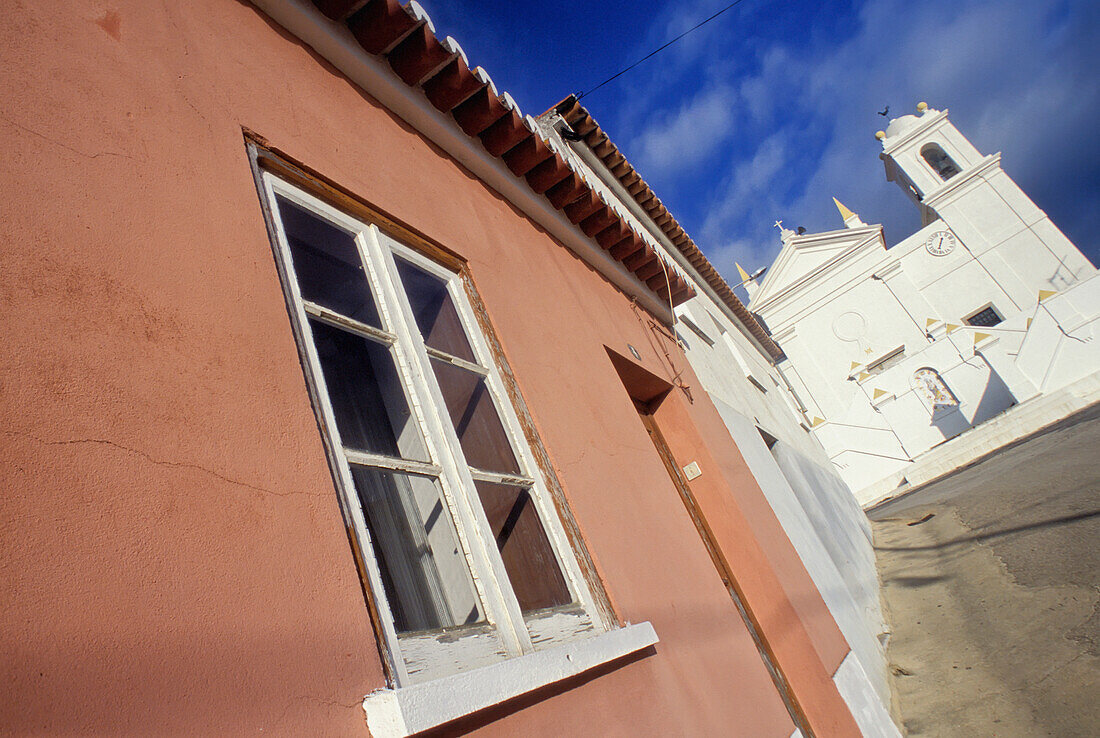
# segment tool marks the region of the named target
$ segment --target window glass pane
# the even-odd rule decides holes
[[[967,324],[972,326],[991,327],[1003,322],[1000,317],[993,308],[986,308],[966,319]]]
[[[464,331],[456,309],[447,290],[446,283],[400,258],[396,258],[397,267],[417,324],[426,345],[470,362],[475,362],[475,358]]]
[[[309,319],[325,382],[342,443],[345,447],[392,456],[424,461],[429,460],[426,448],[404,394],[391,350],[386,346],[314,319]]]
[[[341,314],[371,326],[381,328],[379,316],[353,235],[335,226],[286,199],[277,196],[279,211],[290,249],[294,268],[303,298],[331,309]]]
[[[568,604],[573,601],[528,490],[506,485],[477,481],[475,484],[514,591],[523,612]]]
[[[500,419],[494,406],[483,378],[477,374],[432,357],[431,362],[467,463],[473,467],[489,471],[515,474],[521,472]]]
[[[483,617],[466,559],[460,547],[451,516],[442,499],[437,481],[430,478],[355,465],[351,465],[353,479],[369,529],[373,550],[379,566],[385,591],[398,632],[429,630],[480,622]]]

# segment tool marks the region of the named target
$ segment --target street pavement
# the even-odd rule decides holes
[[[899,715],[909,736],[1100,736],[1100,408],[1099,404],[955,474],[870,510],[885,606],[892,631],[887,647]]]

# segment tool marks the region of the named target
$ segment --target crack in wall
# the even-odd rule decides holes
[[[293,698],[292,702],[308,701],[327,706],[346,709],[362,709],[362,701],[357,701],[349,704],[333,699],[329,699],[312,695],[298,695]],[[287,714],[291,711],[292,704],[287,704],[275,721],[275,725],[282,725],[286,720]]]
[[[92,154],[82,151],[67,144],[38,132],[31,128],[22,125],[4,116],[0,116],[0,120],[2,120],[15,128],[37,137],[53,145],[66,150],[70,152],[90,159],[94,159],[104,156],[111,156],[133,160],[132,156],[127,154],[110,151],[104,151]]]
[[[5,435],[30,439],[42,445],[49,446],[82,445],[103,445],[115,448],[137,456],[154,465],[197,470],[233,485],[246,488],[263,494],[284,497],[303,495],[317,497],[322,493],[306,491],[277,491],[233,478],[201,465],[189,462],[179,462],[156,458],[144,451],[124,445],[108,439],[95,438],[79,439],[47,440],[30,433],[2,430]]]

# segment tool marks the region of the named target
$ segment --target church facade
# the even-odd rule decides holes
[[[888,180],[896,182],[920,210],[923,227],[897,244],[887,247],[881,225],[869,225],[838,201],[844,229],[803,235],[782,227],[782,250],[762,283],[746,279],[751,308],[768,327],[787,357],[779,366],[805,408],[807,424],[862,504],[870,504],[915,481],[916,473],[930,479],[1063,416],[1094,398],[1100,357],[1094,335],[1100,320],[1100,284],[1095,268],[1001,168],[1001,154],[982,155],[941,112],[921,103],[917,115],[903,115],[878,134]],[[918,470],[929,451],[949,442],[951,450],[935,468]],[[969,432],[998,417],[997,431]]]

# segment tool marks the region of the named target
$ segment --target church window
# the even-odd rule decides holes
[[[714,346],[715,341],[708,336],[699,326],[688,317],[682,314],[678,319],[684,324],[694,333],[698,336],[709,346]]]
[[[923,394],[926,400],[931,407],[933,413],[957,407],[959,402],[937,371],[931,368],[926,367],[917,370],[913,376],[913,382],[917,390]]]
[[[992,306],[987,306],[964,319],[967,325],[979,327],[991,327],[1001,323],[1003,319]]]
[[[945,181],[960,173],[960,170],[954,161],[938,144],[931,143],[924,146],[921,150],[921,155],[925,160],[936,172],[941,179]]]
[[[865,369],[866,372],[873,375],[879,374],[887,369],[900,363],[905,359],[905,349],[904,345],[895,349],[879,359],[868,365]]]

